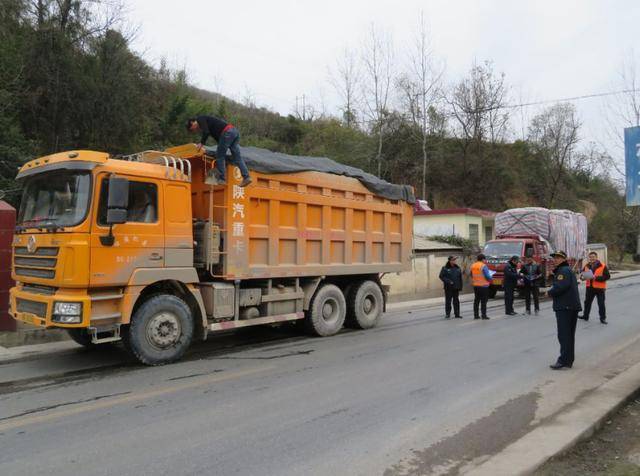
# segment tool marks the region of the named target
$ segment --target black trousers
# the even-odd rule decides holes
[[[594,298],[597,298],[598,307],[600,320],[602,321],[606,320],[605,295],[605,289],[598,289],[591,287],[587,287],[586,290],[584,308],[583,318],[588,320],[590,313],[591,309]]]
[[[578,311],[566,311],[556,311],[557,329],[558,340],[560,344],[560,355],[557,362],[570,367],[574,363],[575,336],[576,325],[577,321]]]
[[[539,311],[539,286],[525,286],[524,288],[525,302],[526,310],[529,311],[531,310],[531,299],[533,296],[534,307],[535,311]]]
[[[479,306],[483,317],[487,317],[487,304],[489,296],[489,287],[474,286],[474,301],[473,306],[474,314],[474,318],[480,317],[479,310]]]
[[[450,316],[451,312],[452,304],[453,304],[454,316],[460,316],[459,290],[447,287],[443,290],[445,291],[445,312],[446,316]]]
[[[514,297],[515,287],[510,286],[506,286],[505,285],[504,290],[505,313],[513,313],[514,311],[513,305],[514,301]]]

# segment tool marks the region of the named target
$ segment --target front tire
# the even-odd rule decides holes
[[[183,356],[193,339],[194,325],[190,310],[187,304],[177,296],[161,294],[151,297],[139,307],[132,318],[125,340],[126,347],[141,363],[152,366],[166,364],[178,360]]]
[[[346,304],[344,296],[341,290],[336,286],[332,284],[325,284],[317,290],[310,304],[305,321],[305,327],[310,334],[318,336],[329,336],[338,333],[342,328],[345,320],[346,312]]]
[[[68,328],[67,332],[70,338],[78,344],[88,349],[94,349],[98,346],[92,342],[92,338],[85,328]]]
[[[375,281],[368,280],[360,283],[354,287],[348,295],[347,311],[346,326],[358,329],[369,329],[375,327],[378,323],[382,315],[384,303],[384,299],[382,291],[379,285]]]

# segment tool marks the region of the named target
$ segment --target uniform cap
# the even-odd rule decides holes
[[[558,251],[550,254],[552,255],[550,256],[555,257],[560,257],[564,259],[567,259],[567,254],[563,251]]]

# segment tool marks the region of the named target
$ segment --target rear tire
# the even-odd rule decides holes
[[[125,347],[143,364],[152,366],[166,364],[178,360],[183,356],[193,339],[194,325],[189,306],[181,299],[172,295],[160,294],[150,298],[139,307],[133,316],[129,327],[124,336]]]
[[[329,336],[338,333],[342,328],[344,323],[346,312],[346,302],[342,291],[336,286],[332,284],[325,284],[317,290],[311,301],[305,320],[306,331],[313,335],[320,336]]]
[[[493,287],[490,287],[489,290],[489,296],[488,294],[489,299],[492,299],[496,297],[497,292],[497,288]]]
[[[357,329],[369,329],[375,327],[378,323],[382,315],[384,303],[384,297],[380,286],[374,281],[369,280],[356,284],[348,295],[346,326]]]

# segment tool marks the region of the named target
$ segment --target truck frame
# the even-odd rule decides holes
[[[194,339],[206,339],[209,333],[248,326],[300,321],[311,334],[321,336],[336,334],[344,325],[364,329],[376,326],[385,307],[387,289],[380,284],[381,274],[411,269],[412,208],[409,203],[377,196],[354,178],[310,171],[291,174],[263,174],[252,171],[253,185],[242,189],[238,171],[229,165],[226,185],[207,185],[205,179],[214,162],[191,144],[160,151],[147,151],[119,158],[92,151],[63,152],[31,161],[22,167],[17,177],[26,181],[14,239],[12,276],[17,285],[10,290],[10,313],[15,319],[44,328],[66,328],[75,341],[89,347],[122,340],[126,348],[143,364],[156,365],[179,360]]]

